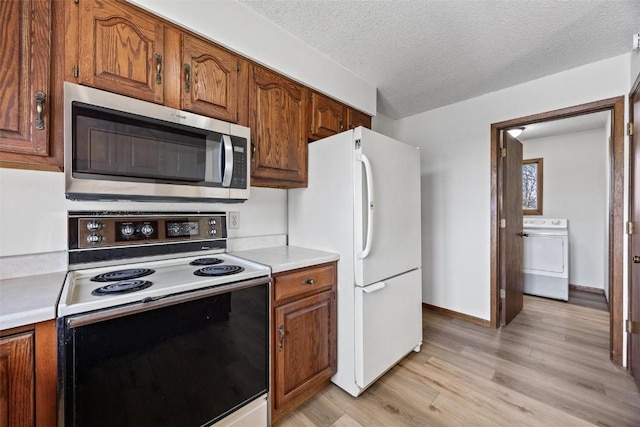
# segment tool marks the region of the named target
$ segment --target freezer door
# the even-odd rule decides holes
[[[356,286],[364,286],[381,281],[398,274],[420,267],[421,263],[421,233],[420,152],[417,148],[392,139],[364,128],[356,128],[354,133],[355,137],[354,187],[354,231]]]
[[[355,296],[356,384],[362,391],[422,342],[421,285],[421,270],[417,269],[396,277],[364,287],[357,287]]]

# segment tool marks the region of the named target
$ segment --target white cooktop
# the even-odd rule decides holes
[[[164,260],[142,262],[113,266],[71,271],[67,274],[58,306],[58,317],[112,307],[124,304],[138,302],[148,298],[153,298],[236,282],[269,275],[270,267],[224,253],[215,253]],[[92,281],[91,278],[99,274],[128,269],[147,268],[155,270],[152,274],[139,278],[153,283],[150,287],[137,291],[123,294],[93,295],[92,291],[108,283]],[[208,277],[194,275],[195,271],[206,266],[195,266],[188,264],[193,260],[206,257],[218,258],[224,261],[216,266],[235,265],[245,268],[242,272],[229,275]]]

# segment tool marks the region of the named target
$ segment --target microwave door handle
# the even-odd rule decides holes
[[[224,161],[222,179],[222,187],[230,187],[231,182],[233,174],[233,148],[231,139],[229,135],[224,135],[223,133],[221,141],[223,146],[224,154]]]

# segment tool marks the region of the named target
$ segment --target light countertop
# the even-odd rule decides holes
[[[56,306],[65,277],[66,271],[0,280],[0,330],[8,329],[49,320],[56,319]]]
[[[65,277],[66,271],[0,280],[0,330],[8,329],[49,320],[56,319],[56,306]],[[270,266],[273,274],[277,273],[329,262],[337,261],[339,257],[338,253],[327,252],[292,246],[276,246],[271,247],[233,252],[231,254],[262,264]]]
[[[281,272],[310,266],[330,262],[337,261],[339,257],[338,253],[327,252],[306,248],[291,246],[277,246],[271,247],[233,252],[230,254],[262,264],[270,266],[273,274]]]

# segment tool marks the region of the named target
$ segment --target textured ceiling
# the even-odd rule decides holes
[[[377,0],[238,0],[378,88],[378,112],[393,119],[401,118],[593,62],[632,51],[632,35],[640,31],[640,0]]]

